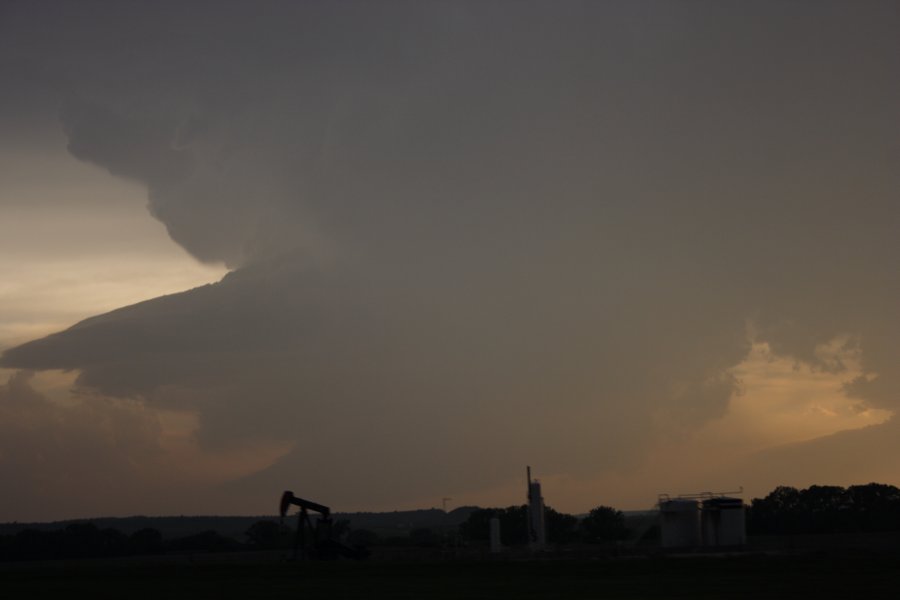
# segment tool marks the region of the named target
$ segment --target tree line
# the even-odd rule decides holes
[[[900,489],[891,485],[875,483],[847,487],[814,485],[804,489],[782,486],[776,488],[764,498],[753,499],[747,513],[747,529],[749,535],[772,534],[808,534],[895,531],[900,530]]]
[[[101,528],[89,522],[70,524],[63,528],[54,530],[26,529],[10,535],[0,535],[0,561],[71,559],[76,558],[104,558],[126,556],[287,549],[291,547],[294,533],[292,529],[271,520],[259,520],[251,525],[244,534],[245,541],[239,541],[211,530],[167,540],[155,528],[143,528],[128,535],[114,528]],[[380,535],[366,529],[352,529],[347,521],[336,521],[333,526],[334,535],[353,547],[362,548],[382,546],[427,548],[441,546],[450,543],[487,541],[489,534],[489,521],[492,516],[500,517],[504,544],[511,545],[526,544],[526,509],[524,505],[505,508],[476,509],[460,527],[437,530],[420,526],[402,534]],[[598,507],[583,519],[548,508],[545,516],[550,539],[557,543],[624,539],[628,534],[623,513],[608,507]]]
[[[173,553],[232,551],[245,547],[241,543],[211,530],[166,541],[158,530],[150,528],[141,529],[128,535],[112,528],[100,528],[91,523],[74,523],[61,529],[45,531],[34,529],[26,529],[11,535],[0,536],[0,561],[87,558],[96,558]]]
[[[127,535],[113,528],[101,528],[91,523],[73,523],[61,529],[51,530],[26,529],[10,535],[0,535],[0,561],[111,557],[171,553],[229,552],[245,550],[286,549],[292,544],[293,530],[272,520],[258,520],[244,532],[245,541],[240,541],[211,530],[166,540],[156,528],[144,528]],[[900,531],[900,489],[891,485],[871,483],[847,487],[814,485],[804,490],[781,485],[763,498],[754,498],[746,510],[748,535],[776,535]],[[449,543],[485,543],[489,540],[491,519],[496,517],[500,523],[502,544],[509,546],[527,545],[527,505],[502,508],[479,508],[471,511],[467,519],[458,526],[435,529],[420,526],[403,533],[379,534],[365,528],[352,528],[349,520],[337,520],[333,527],[334,535],[350,546],[362,548],[379,546],[436,547]],[[555,545],[578,543],[611,543],[639,537],[648,541],[659,534],[654,517],[633,518],[609,506],[600,505],[581,517],[546,508],[545,519],[548,541]]]
[[[594,543],[616,541],[626,539],[630,533],[624,513],[608,506],[598,506],[581,519],[573,515],[559,512],[550,507],[545,507],[545,527],[548,541],[555,544],[582,542]],[[490,533],[490,519],[497,518],[500,524],[501,543],[508,546],[524,545],[528,542],[527,531],[527,505],[475,510],[459,528],[462,538],[469,541],[488,541]]]

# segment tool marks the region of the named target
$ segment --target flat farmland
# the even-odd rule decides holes
[[[900,555],[874,554],[792,556],[666,557],[590,560],[557,559],[416,562],[410,561],[388,561],[287,563],[246,557],[170,558],[164,561],[132,559],[125,561],[63,561],[0,565],[3,598],[58,598],[65,597],[165,599],[174,598],[455,598],[568,598],[615,599],[664,598],[896,598],[900,593]]]

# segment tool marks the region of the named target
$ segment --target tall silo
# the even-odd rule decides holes
[[[694,499],[678,499],[660,500],[659,507],[660,512],[661,544],[663,548],[672,548],[695,547],[701,545],[701,527],[699,502]]]
[[[743,501],[739,498],[721,496],[707,499],[702,502],[702,509],[701,526],[704,545],[713,547],[728,546],[740,546],[746,544],[745,507]]]
[[[527,526],[529,548],[534,551],[539,551],[544,549],[546,545],[545,512],[540,482],[531,479],[530,465],[527,468],[527,497],[528,501],[527,510],[527,517],[528,521]]]

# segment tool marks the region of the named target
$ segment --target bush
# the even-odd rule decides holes
[[[625,517],[622,512],[607,506],[598,506],[590,511],[580,524],[580,529],[584,540],[593,543],[622,540],[627,538],[628,532],[625,522]]]
[[[350,531],[347,538],[347,543],[352,546],[357,547],[366,548],[378,545],[382,542],[380,538],[376,533],[366,529],[355,529]]]

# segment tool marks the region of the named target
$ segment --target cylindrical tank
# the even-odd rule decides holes
[[[699,504],[697,500],[683,499],[674,499],[660,502],[661,534],[661,545],[666,548],[689,547],[699,546],[701,542],[701,529]]]
[[[500,521],[499,517],[491,517],[489,522],[490,526],[490,549],[491,553],[500,553],[502,549]]]
[[[722,546],[739,546],[746,543],[745,508],[742,500],[738,498],[720,497],[704,500],[702,504],[702,527],[704,545],[715,547]]]

